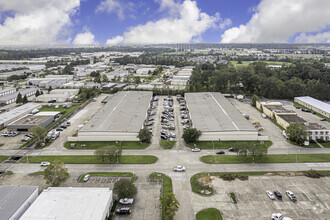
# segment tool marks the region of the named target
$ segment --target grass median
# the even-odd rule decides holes
[[[121,142],[111,141],[84,141],[82,142],[66,142],[64,145],[65,148],[73,150],[85,150],[96,149],[107,146],[113,145],[119,147],[121,146],[123,150],[124,149],[144,149],[150,145],[147,143],[141,143],[138,141],[125,141]],[[75,148],[71,148],[71,144],[75,144]]]
[[[166,140],[161,139],[161,143],[160,141],[161,146],[165,149],[172,149],[176,142],[174,141],[170,141],[166,142],[168,141]]]
[[[109,162],[107,161],[101,161],[98,157],[91,155],[68,155],[64,156],[39,156],[29,157],[28,160],[31,163],[41,163],[42,161],[46,161],[51,162],[55,160],[60,160],[67,164],[109,164]],[[121,164],[150,164],[154,163],[159,159],[155,156],[149,155],[122,155],[119,160],[120,165]],[[24,158],[19,161],[25,164],[27,161],[25,156]],[[112,164],[114,163],[113,161]]]
[[[0,144],[0,147],[4,146],[4,144]]]
[[[196,214],[196,220],[222,220],[222,218],[221,214],[219,210],[215,208],[207,208],[209,209],[205,209],[200,211]]]
[[[254,162],[251,156],[247,156],[246,160],[243,160],[242,156],[232,155],[210,155],[202,156],[200,159],[202,162],[210,164],[218,163],[221,164],[242,163],[253,163],[251,162],[260,163],[285,163],[306,162],[329,162],[330,160],[330,154],[292,154],[288,155],[284,154],[279,154],[281,155],[267,155],[263,156],[260,160],[256,158]]]
[[[229,148],[237,146],[237,144],[244,142],[248,144],[249,145],[257,144],[258,146],[260,143],[260,141],[212,141],[198,141],[198,142],[188,144],[186,145],[190,148],[211,149],[213,149],[213,145],[214,145],[214,149],[229,149]],[[272,145],[272,142],[270,141],[264,141],[264,145],[268,148]]]
[[[84,177],[85,177],[85,175],[89,174],[91,176],[95,176],[112,177],[131,177],[131,182],[134,182],[135,178],[135,174],[134,174],[130,172],[88,172],[90,173],[86,173],[82,175],[81,175],[78,181],[78,182],[82,182]]]
[[[0,154],[0,162],[4,161],[4,160],[8,159],[8,156],[1,156]]]

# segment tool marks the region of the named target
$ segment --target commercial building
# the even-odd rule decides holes
[[[50,124],[55,120],[55,116],[61,113],[60,112],[46,111],[44,111],[44,112],[40,112],[36,114],[29,114],[22,117],[7,125],[7,129],[10,131],[31,131],[32,128],[38,126],[45,127]]]
[[[296,115],[296,112],[294,111],[285,109],[280,102],[257,102],[256,107],[262,112],[268,116],[269,118],[274,119],[276,118],[276,115]]]
[[[3,96],[8,95],[17,91],[16,90],[15,88],[5,88],[7,89],[0,90],[0,97]]]
[[[50,87],[54,88],[52,89],[58,88],[63,86],[63,84],[67,83],[71,80],[70,79],[66,77],[63,77],[59,78],[42,78],[30,79],[28,82],[29,85],[34,85],[38,87],[48,89]]]
[[[52,101],[59,102],[63,102],[70,101],[70,95],[68,94],[45,94],[41,95],[37,97],[36,98],[36,102],[48,102]]]
[[[116,83],[109,83],[106,85],[102,86],[102,90],[110,90],[118,84]]]
[[[23,97],[26,95],[28,97],[35,95],[35,94],[38,89],[36,88],[26,88],[28,89],[23,89],[16,92],[5,95],[0,97],[0,105],[4,105],[8,104],[15,103],[18,95],[20,93],[22,96]]]
[[[8,112],[2,113],[0,119],[0,130],[4,128],[10,123],[25,115],[31,113],[34,109],[38,109],[42,106],[40,104],[34,103],[27,103],[12,110]]]
[[[328,118],[330,118],[330,104],[328,104],[319,100],[313,98],[308,96],[305,96],[301,97],[295,97],[294,100],[295,102],[312,110]]]
[[[265,137],[258,136],[258,132],[242,115],[221,93],[203,92],[205,93],[185,93],[185,98],[192,126],[202,132],[200,139],[202,141],[208,141],[212,140],[216,141],[223,140],[260,140]]]
[[[77,220],[75,219],[84,220],[106,220],[109,215],[112,203],[112,191],[107,188],[91,188],[83,187],[85,188],[63,187],[50,187],[43,191],[30,207],[19,220],[48,220],[52,219],[69,220]]]
[[[0,220],[16,220],[20,218],[23,214],[30,206],[36,199],[38,196],[38,187],[36,186],[12,185],[14,186],[0,186]]]
[[[21,70],[6,72],[0,73],[0,80],[9,80],[7,79],[11,76],[17,75],[19,76],[28,75],[32,73],[30,70],[24,69],[25,70]]]
[[[78,94],[79,93],[79,89],[53,89],[55,90],[51,90],[49,94],[66,94],[64,95],[74,96]]]
[[[158,68],[140,68],[136,70],[136,75],[139,76],[145,76],[152,75],[152,73]]]
[[[123,79],[123,78],[129,74],[130,73],[126,70],[117,70],[110,72],[106,73],[106,77],[107,76],[109,81],[116,77],[119,77]]]
[[[69,140],[76,141],[136,141],[138,140],[137,136],[139,131],[143,127],[152,98],[152,92],[144,91],[121,91],[112,96],[110,100],[94,115],[86,125],[79,130],[77,137],[70,137]]]

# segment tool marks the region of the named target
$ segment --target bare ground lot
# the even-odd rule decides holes
[[[224,219],[270,219],[272,213],[280,212],[285,216],[295,219],[330,219],[330,181],[329,177],[318,179],[313,179],[305,177],[289,177],[257,176],[251,177],[246,181],[235,180],[230,182],[222,180],[216,177],[212,182],[215,189],[215,195],[208,197],[204,197],[193,193],[191,198],[195,214],[205,208],[214,207],[220,210]],[[283,201],[275,200],[270,200],[266,194],[266,190],[276,190],[280,191],[283,197]],[[288,189],[295,193],[298,201],[295,203],[291,202],[284,192]],[[237,205],[232,203],[229,194],[229,193],[234,192],[238,201]]]

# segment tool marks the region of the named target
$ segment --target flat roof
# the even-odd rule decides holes
[[[15,90],[16,92],[16,88],[4,88],[6,89],[0,90],[0,93],[3,93],[9,91]]]
[[[20,92],[23,98],[26,94],[27,94],[34,91],[39,90],[36,88],[26,88],[28,89],[23,89],[13,93],[6,95],[0,97],[0,101],[3,102],[10,100],[11,100],[17,97]]]
[[[8,112],[2,113],[0,119],[0,124],[2,124],[15,118],[22,114],[31,112],[34,109],[38,108],[41,105],[37,103],[27,103],[12,110]]]
[[[11,123],[6,127],[8,128],[12,128],[11,126],[19,125],[26,126],[37,126],[51,117],[51,116],[42,115],[40,116],[35,115],[31,114],[29,114]]]
[[[103,220],[112,199],[112,191],[107,188],[89,188],[85,187],[81,188],[69,187],[50,187],[43,191],[30,207],[19,220],[48,220],[52,219],[69,220],[77,219],[82,220]]]
[[[230,131],[257,131],[242,115],[221,93],[211,92],[204,92],[202,93],[185,93],[185,98],[191,118],[194,127],[203,132]]]
[[[80,131],[86,132],[91,131],[103,131],[126,132],[137,132],[141,129],[147,114],[148,109],[152,98],[152,92],[144,91],[120,91],[111,97],[111,98],[90,120]]]
[[[31,195],[33,193],[37,190],[38,190],[38,186],[30,186],[18,185],[15,185],[11,186],[0,186],[0,220],[7,220],[11,218],[12,216],[22,205]]]
[[[269,109],[269,110],[274,112],[277,113],[294,113],[296,112],[292,110],[288,110],[281,106],[277,105],[265,105],[262,107]]]
[[[313,98],[309,96],[305,96],[301,97],[295,97],[295,99],[299,100],[306,103],[307,104],[315,107],[325,112],[330,113],[330,105],[326,103],[319,100]]]
[[[306,121],[302,118],[296,115],[278,115],[278,116],[287,122],[290,123],[296,122],[305,123]]]

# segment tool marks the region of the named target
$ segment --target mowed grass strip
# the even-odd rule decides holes
[[[0,162],[5,160],[8,159],[8,156],[4,156],[0,155]]]
[[[257,157],[255,161],[253,161],[251,156],[248,156],[245,161],[241,156],[233,155],[209,155],[203,156],[199,159],[205,163],[217,163],[221,164],[240,163],[253,163],[251,162],[260,163],[285,163],[306,162],[329,162],[330,160],[330,154],[297,154],[299,155],[293,154],[288,155],[284,154],[280,154],[282,155],[267,155],[263,156],[260,161]],[[297,162],[296,160],[297,157]]]
[[[89,141],[85,141],[83,142],[66,142],[64,145],[65,148],[73,150],[85,150],[96,149],[107,146],[113,145],[119,147],[121,146],[123,150],[124,149],[144,149],[150,145],[147,143],[141,143],[137,141],[125,141],[121,142],[111,141],[95,141],[91,142]],[[75,144],[75,148],[71,148],[71,144]]]
[[[161,139],[161,143],[160,141],[162,147],[165,149],[172,149],[176,142],[175,141],[171,141],[167,142],[167,140],[165,140]]]
[[[151,173],[149,176],[150,179],[162,179],[163,181],[163,195],[165,195],[173,192],[172,185],[172,181],[170,177],[162,173]]]
[[[135,178],[135,175],[133,173],[129,172],[88,172],[90,173],[86,173],[82,175],[81,175],[78,181],[78,182],[82,182],[84,177],[88,174],[92,176],[96,176],[111,177],[131,177],[131,182],[134,182]]]
[[[324,147],[327,148],[330,148],[330,141],[328,142],[319,143]]]
[[[222,220],[222,218],[221,214],[219,210],[215,208],[207,208],[209,209],[205,209],[200,211],[196,214],[196,220]]]
[[[214,145],[214,149],[228,149],[232,147],[235,147],[236,145],[241,143],[244,142],[249,145],[251,145],[255,144],[260,145],[260,142],[258,141],[212,141],[198,141],[198,142],[187,144],[189,148],[194,148],[196,147],[202,149],[213,149],[213,143]],[[264,147],[265,145],[268,149],[272,144],[272,142],[270,141],[264,141]]]
[[[40,163],[43,161],[53,162],[55,160],[60,160],[67,164],[109,164],[109,162],[107,161],[101,161],[101,159],[95,156],[91,155],[68,155],[64,156],[41,156],[29,157],[28,159],[30,163]],[[122,155],[119,160],[119,163],[124,164],[150,164],[154,163],[159,159],[155,156],[149,155]],[[19,161],[25,164],[27,161],[25,156],[24,158]]]

